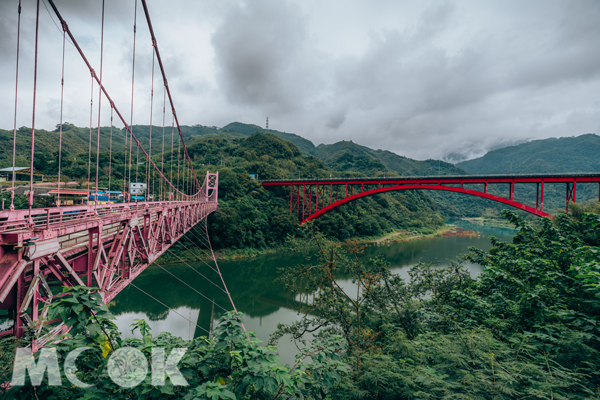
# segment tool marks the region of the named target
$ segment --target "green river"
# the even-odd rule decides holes
[[[213,312],[212,303],[156,265],[152,265],[135,279],[135,285],[149,294],[148,295],[131,286],[122,291],[109,305],[111,310],[117,317],[117,325],[126,338],[132,336],[129,326],[137,318],[147,319],[155,336],[164,330],[185,339],[207,334]],[[279,267],[311,262],[310,257],[297,254],[278,254],[261,255],[254,258],[231,261],[220,261],[219,266],[237,309],[245,314],[244,325],[250,331],[254,331],[261,340],[266,341],[279,323],[288,323],[300,318],[296,310],[300,304],[295,297],[288,294],[280,283],[276,282]],[[393,270],[405,276],[410,267],[419,262],[434,262],[440,265],[447,265],[461,255],[467,253],[470,246],[486,250],[490,248],[489,235],[509,241],[515,233],[513,229],[478,225],[463,221],[449,221],[454,224],[479,233],[477,237],[454,236],[366,246],[363,257],[365,261],[377,256],[383,256],[391,263]],[[191,262],[165,265],[160,264],[171,273],[227,310],[232,309],[228,297],[222,290],[218,274],[211,269],[213,263]],[[294,344],[284,339],[279,342],[279,354],[284,362],[292,362],[296,350]],[[480,266],[466,264],[472,275],[476,276],[481,270]],[[218,306],[214,306],[214,318],[218,319],[223,312]]]

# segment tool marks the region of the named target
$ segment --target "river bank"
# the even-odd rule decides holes
[[[453,224],[446,224],[434,231],[427,229],[423,231],[416,231],[402,230],[375,237],[368,237],[352,238],[360,243],[369,244],[383,244],[412,241],[439,237],[450,236],[455,234],[470,235],[473,231],[466,231]],[[274,246],[276,247],[264,248],[228,249],[215,250],[214,253],[217,260],[235,260],[250,259],[265,255],[274,254],[287,250],[286,245]],[[208,260],[206,251],[196,248],[189,248],[184,252],[174,256],[170,254],[165,254],[157,261],[164,263],[186,261],[198,261],[198,259]]]
[[[452,224],[446,224],[443,226],[431,233],[422,233],[414,231],[408,231],[404,230],[395,232],[376,239],[364,240],[360,240],[360,242],[378,244],[402,242],[447,236],[457,233],[462,229]]]
[[[459,219],[462,221],[466,221],[474,224],[481,225],[493,226],[502,227],[507,227],[512,228],[512,225],[506,219],[500,218],[473,217],[464,217]]]
[[[220,289],[222,277],[210,268],[214,263],[188,260],[184,263],[177,260],[170,262],[157,262],[169,272],[157,266],[151,266],[136,278],[136,285],[174,310],[170,311],[162,304],[140,295],[139,290],[131,286],[119,294],[111,308],[117,316],[117,324],[122,332],[130,332],[129,326],[135,319],[142,318],[148,321],[154,332],[167,332],[189,339],[203,335],[210,329],[213,301],[228,310],[230,301],[227,293]],[[284,285],[278,280],[283,266],[314,265],[317,259],[312,251],[296,252],[282,246],[277,248],[265,250],[226,250],[218,253],[220,271],[235,304],[239,311],[244,313],[244,323],[247,329],[256,333],[260,340],[267,341],[280,323],[289,324],[299,320],[298,310],[303,299],[287,292]],[[408,235],[395,235],[391,233],[381,236],[388,239],[376,244],[371,242],[380,238],[362,238],[365,245],[360,257],[366,264],[379,257],[389,261],[391,270],[408,280],[408,270],[417,263],[434,263],[440,266],[447,266],[469,252],[471,246],[487,251],[491,246],[487,236],[495,236],[508,241],[511,235],[503,235],[504,229],[498,228],[481,229],[475,237],[464,234],[479,228],[465,222],[461,230],[450,221],[437,230]],[[284,362],[293,363],[297,350],[293,341],[283,340],[279,342],[279,354]],[[475,278],[481,271],[480,266],[465,262],[465,266]],[[222,315],[222,308],[214,306],[215,319]],[[354,285],[350,280],[343,280],[339,283],[344,287]],[[188,252],[184,250],[175,252],[179,257]],[[186,247],[191,249],[193,245],[186,243]],[[199,295],[194,289],[200,291],[205,297]]]

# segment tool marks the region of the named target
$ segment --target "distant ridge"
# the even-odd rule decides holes
[[[574,137],[552,138],[532,141],[491,151],[482,157],[456,164],[457,167],[474,174],[523,173],[555,173],[578,172],[600,172],[600,136],[590,133]]]
[[[269,128],[269,132],[285,140],[287,140],[293,143],[303,152],[307,154],[314,155],[315,147],[312,142],[296,134],[277,131]],[[234,122],[225,126],[220,129],[221,132],[235,132],[247,136],[249,136],[256,132],[264,132],[265,128],[252,124],[247,124],[238,122]]]
[[[294,143],[303,153],[316,156],[329,167],[341,171],[358,171],[368,174],[372,172],[389,170],[405,176],[414,175],[461,175],[467,173],[450,163],[438,160],[427,160],[423,161],[415,160],[384,150],[376,150],[348,141],[342,141],[329,145],[321,144],[315,147],[312,142],[296,134],[269,129],[269,132],[283,139]],[[220,129],[221,132],[234,132],[248,136],[256,132],[264,132],[265,128],[252,124],[233,122]]]

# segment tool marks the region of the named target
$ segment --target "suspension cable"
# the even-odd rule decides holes
[[[195,239],[208,248],[210,245],[210,243],[208,243],[201,237],[196,236],[196,235],[193,231],[193,230],[188,231],[191,232]],[[196,245],[200,250],[204,252],[204,249],[200,248]],[[207,255],[211,256],[208,254],[207,254]]]
[[[98,201],[99,181],[99,169],[100,137],[101,115],[101,106],[102,92],[99,88],[98,115],[98,122],[97,141],[96,164],[96,185],[94,198],[95,202],[94,207],[95,211],[97,208]],[[105,4],[105,0],[102,0],[102,13],[101,34],[100,69],[99,75],[100,83],[100,87],[102,84],[102,77],[103,55],[103,44],[104,22]]]
[[[12,181],[11,196],[11,200],[10,211],[14,210],[14,205],[15,173],[16,144],[17,107],[18,85],[19,60],[20,38],[21,9],[21,0],[19,0],[18,11],[18,20],[17,39],[16,62],[16,68],[15,91],[15,103],[14,122],[13,143],[12,166]]]
[[[114,110],[119,118],[125,126],[125,128],[130,134],[130,149],[132,149],[132,141],[135,140],[138,153],[140,149],[147,158],[148,156],[147,152],[142,148],[140,143],[133,133],[130,125],[126,121],[110,97],[105,87],[102,84],[99,89],[103,91],[108,100],[114,108]],[[98,78],[95,74],[93,69],[69,28],[67,26],[67,33],[69,37],[98,84],[99,84]],[[64,21],[53,0],[48,0],[48,2],[54,11],[59,20],[64,23]],[[176,189],[172,182],[168,182],[171,187],[177,191],[179,195],[188,199],[193,198],[191,196],[183,194],[181,191]],[[154,162],[150,160],[151,163],[156,172],[162,175],[160,171]],[[184,149],[182,150],[186,151],[185,144],[180,134],[180,139],[182,140]],[[130,150],[130,163],[132,158],[132,153]],[[168,84],[167,86],[167,95],[169,96]],[[174,115],[175,122],[177,122],[177,117]],[[131,167],[130,169],[129,176],[131,173]],[[187,158],[188,162],[189,158]],[[158,59],[158,52],[157,57]]]
[[[92,126],[93,104],[93,93],[94,79],[94,75],[92,72],[91,87],[91,95],[90,108],[89,141],[88,164],[87,190],[89,191],[90,187],[91,167],[91,154],[92,132]],[[89,199],[89,193],[88,194],[88,201]]]
[[[184,260],[181,258],[179,256],[169,249],[166,249],[181,262],[183,263],[193,270],[198,274],[201,276],[220,290],[227,294],[228,292],[215,283],[204,275],[194,268]]]
[[[216,273],[218,273],[218,271],[207,263],[206,262],[206,261],[199,257],[195,254],[187,247],[184,245],[183,244],[181,240],[178,243],[178,245],[180,245],[184,247],[192,256],[196,258],[207,266]],[[199,250],[203,251],[203,254],[209,255],[206,253],[205,253],[203,249],[199,248]]]
[[[170,167],[170,181],[173,182],[173,160],[174,140],[174,115],[172,118],[172,123],[171,144],[171,148]],[[175,198],[174,196],[173,201]],[[174,193],[173,193],[174,195],[176,194]],[[171,200],[170,197],[169,200]]]
[[[223,307],[202,293],[197,290],[181,279],[172,273],[162,266],[158,264],[155,262],[152,264],[157,266],[182,283],[200,295],[213,304],[225,311],[227,311],[227,309]]]
[[[33,102],[31,142],[31,149],[30,172],[30,190],[28,195],[29,213],[29,221],[31,224],[31,215],[33,203],[33,173],[35,134],[35,116],[36,98],[37,76],[38,45],[39,21],[39,10],[40,0],[37,0],[36,24],[35,45],[34,79],[33,94]]]
[[[112,147],[113,125],[113,108],[111,104],[111,107],[110,132],[109,147],[109,166],[108,187],[108,202],[110,205],[111,178],[112,170]]]
[[[165,124],[165,114],[166,108],[165,110],[166,102],[166,90],[164,84],[163,86],[163,120],[162,139],[161,160],[161,173],[164,177],[164,144]],[[162,201],[164,201],[163,186],[163,181],[161,178],[160,183],[160,197]]]
[[[61,89],[60,115],[59,138],[59,146],[58,169],[58,175],[57,202],[56,206],[60,207],[61,174],[62,145],[63,119],[64,88],[65,50],[65,44],[66,36],[65,27],[63,24],[63,38],[62,61]]]
[[[152,132],[153,110],[153,94],[154,70],[155,52],[153,47],[151,82],[151,91],[150,112],[150,116],[149,139],[149,155],[146,168],[146,181],[147,185],[146,196],[146,201],[149,201],[150,193],[150,160],[152,153]]]
[[[188,183],[186,179],[187,165],[187,163],[184,163],[183,166],[183,183],[184,193],[187,195],[189,191],[189,188],[186,184]]]
[[[130,142],[129,163],[129,184],[128,190],[129,203],[131,200],[131,166],[132,151],[133,133],[133,121],[134,99],[134,80],[135,74],[136,36],[137,26],[136,28],[137,16],[137,0],[134,0],[134,19],[133,50],[132,73],[131,109],[130,122],[130,130],[131,138]],[[137,166],[136,169],[137,172]]]
[[[210,332],[196,323],[187,318],[156,298],[146,292],[137,286],[132,282],[130,280],[129,284],[156,301],[157,302],[164,306],[168,309],[186,320],[195,325],[199,328],[206,332],[210,335]]]
[[[187,159],[190,169],[190,178],[192,175],[197,182],[197,178],[193,168],[192,161],[187,150],[183,137],[177,116],[175,110],[174,104],[172,98],[168,85],[168,83],[160,55],[156,40],[147,5],[145,0],[142,0],[142,4],[150,33],[154,46],[158,63],[162,74],[164,83],[166,87],[167,93],[175,120],[178,128],[178,132],[181,139],[184,144],[184,155]]]
[[[178,145],[177,164],[177,188],[179,193],[177,194],[182,193],[179,188],[180,172],[180,153],[181,141],[179,137],[178,139]]]
[[[204,221],[204,226],[206,237],[208,241],[210,250],[217,269],[218,273],[221,278],[222,283],[228,296],[233,308],[236,313],[238,313],[237,309],[232,298],[230,293],[227,288],[226,284],[222,275],[219,268],[217,260],[215,256],[211,245],[210,244],[210,239],[208,233],[208,231],[207,218],[204,218],[203,223]],[[242,322],[242,327],[244,331],[246,333],[246,329]]]
[[[135,182],[137,185],[138,181],[138,176],[139,158],[139,147],[140,146],[136,147],[136,159],[135,178]],[[137,204],[139,197],[139,196],[135,196],[135,201]]]
[[[129,203],[131,200],[131,180],[132,160],[132,150],[133,136],[134,138],[133,132],[131,126],[129,131],[130,135],[129,160],[129,169],[128,176],[129,184],[128,191]]]

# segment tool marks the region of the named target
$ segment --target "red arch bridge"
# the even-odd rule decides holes
[[[301,224],[313,220],[342,205],[360,198],[386,192],[402,190],[433,190],[460,193],[484,198],[505,204],[541,217],[550,217],[544,210],[544,184],[565,184],[565,202],[567,213],[569,201],[576,202],[577,184],[595,182],[599,184],[599,202],[600,200],[600,173],[579,173],[571,174],[497,175],[424,176],[387,178],[383,177],[369,178],[300,179],[296,180],[262,180],[262,186],[290,186],[290,212],[295,213]],[[536,203],[535,207],[515,201],[515,184],[527,184],[536,186]],[[488,193],[488,185],[504,185],[506,196]]]
[[[102,78],[105,8],[104,0],[97,3],[102,12],[98,17],[98,33],[100,37],[100,61],[95,70],[53,0],[46,0],[55,16],[40,14],[40,1],[21,4],[21,0],[14,0],[14,24],[17,39],[14,126],[12,149],[12,166],[4,170],[12,171],[12,184],[4,193],[10,193],[10,198],[3,196],[0,218],[0,308],[4,314],[0,336],[13,334],[19,338],[27,329],[33,333],[33,349],[39,348],[57,335],[68,331],[68,327],[58,320],[48,322],[46,305],[62,293],[62,288],[80,285],[99,288],[104,301],[108,303],[154,261],[187,232],[218,208],[218,173],[207,172],[199,181],[184,141],[146,2],[141,0],[153,53],[152,62],[149,119],[142,122],[150,126],[148,145],[143,146],[134,133],[135,43],[139,0],[132,0],[131,5],[133,27],[132,70],[130,77],[131,98],[124,101],[125,109],[132,110],[127,121],[108,92]],[[36,128],[36,89],[38,69],[61,59],[57,57],[38,63],[38,47],[56,39],[62,41],[62,72],[54,77],[60,88],[60,113],[55,116],[59,123],[57,132],[45,133],[56,135],[58,155],[52,160],[58,167],[54,205],[49,208],[34,208],[34,163]],[[66,206],[60,195],[66,196],[61,169],[64,97],[82,90],[82,86],[65,74],[66,59],[91,74],[89,145],[85,149],[87,153],[87,191],[82,205]],[[27,50],[36,55],[33,65],[33,98],[31,136],[24,139],[28,144],[24,155],[19,153],[17,143],[23,136],[17,134],[17,106],[19,102],[19,51]],[[162,140],[155,135],[155,145],[159,141],[159,155],[152,156],[152,110],[154,102],[155,60],[160,71],[162,123]],[[28,170],[30,176],[25,209],[18,209],[15,175],[18,170]],[[27,15],[25,22],[34,25],[28,28],[35,33],[35,40],[21,45],[21,13]],[[118,129],[114,134],[124,135],[125,145],[117,150],[113,148],[113,114],[124,127],[124,132]],[[101,188],[107,194],[118,192],[123,200],[100,205]],[[123,159],[122,180],[114,181],[115,171],[111,161],[117,156]],[[100,164],[100,143],[108,152],[108,162]],[[28,159],[28,168],[15,166],[16,159]],[[101,128],[101,117],[107,125],[110,115],[110,134]],[[49,20],[57,17],[61,27],[57,32]],[[51,26],[50,31],[39,34],[40,26]],[[167,111],[171,127],[165,132],[165,120]],[[224,293],[229,293],[217,266]],[[216,264],[209,240],[205,237],[205,242]],[[93,116],[97,116],[97,124],[92,124]],[[67,51],[75,56],[64,57]],[[5,200],[11,201],[5,210]],[[43,99],[46,104],[53,99]],[[97,42],[89,41],[88,47]]]

